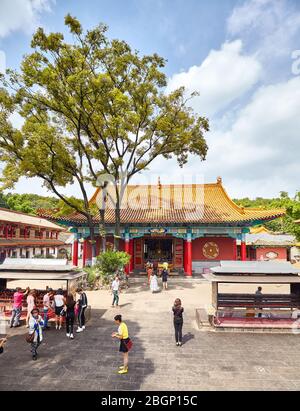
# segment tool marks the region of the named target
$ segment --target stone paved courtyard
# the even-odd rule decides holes
[[[5,349],[5,353],[0,356],[0,390],[187,390],[300,390],[300,336],[294,335],[268,334],[219,333],[199,331],[195,325],[195,308],[207,304],[210,298],[210,286],[196,280],[188,282],[170,284],[170,290],[152,296],[144,284],[133,285],[128,292],[121,294],[120,310],[110,308],[111,296],[107,291],[89,292],[88,296],[93,308],[92,318],[85,332],[75,336],[73,341],[67,340],[64,330],[58,331],[52,329],[45,334],[45,340],[39,350],[39,358],[37,362],[32,362],[28,346],[24,339],[25,327],[12,331]],[[118,375],[116,371],[121,361],[117,342],[112,341],[110,333],[116,329],[111,318],[120,311],[123,315],[134,342],[134,348],[130,356],[130,372],[126,375]],[[184,344],[182,348],[175,347],[170,309],[176,296],[182,298],[185,307]]]

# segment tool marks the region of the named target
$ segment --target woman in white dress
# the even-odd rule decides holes
[[[150,283],[150,289],[152,292],[153,293],[159,291],[159,289],[157,277],[155,273],[153,272],[151,276]]]

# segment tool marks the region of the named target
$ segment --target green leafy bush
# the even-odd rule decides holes
[[[102,273],[99,269],[99,267],[94,266],[92,267],[87,267],[83,270],[87,273],[87,281],[90,288],[95,288],[97,283],[99,279],[102,275]]]
[[[106,278],[109,283],[109,281],[111,276],[113,276],[120,271],[123,271],[125,266],[129,263],[130,259],[130,255],[128,253],[120,251],[114,251],[110,250],[100,254],[97,258],[97,263],[96,265],[100,270]]]

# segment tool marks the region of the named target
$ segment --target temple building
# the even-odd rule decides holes
[[[163,185],[159,182],[155,185],[128,185],[122,198],[121,209],[121,232],[120,249],[130,253],[131,259],[127,271],[136,273],[144,271],[146,262],[159,263],[168,262],[171,270],[191,276],[193,272],[200,273],[222,260],[247,260],[246,236],[251,226],[255,226],[279,217],[285,214],[285,209],[268,210],[240,207],[231,200],[223,187],[221,177],[216,182],[212,184],[176,185]],[[45,211],[41,211],[40,215],[67,226],[75,235],[73,246],[73,265],[78,266],[78,255],[82,254],[83,265],[91,264],[92,254],[92,246],[89,236],[89,231],[84,217],[77,213],[64,217],[55,218]],[[107,196],[105,211],[105,226],[108,244],[113,242],[115,214],[112,188]],[[94,221],[96,236],[96,248],[97,256],[101,251],[101,239],[99,235],[99,217],[95,216]],[[99,187],[91,199],[89,204],[96,204],[103,193]]]

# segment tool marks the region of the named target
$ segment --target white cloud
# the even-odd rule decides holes
[[[42,12],[49,12],[54,1],[55,0],[0,0],[0,38],[5,37],[16,31],[21,31],[30,33],[39,23],[39,17]]]
[[[215,179],[216,175],[222,175],[227,183],[231,193],[236,196],[270,196],[275,195],[282,191],[288,191],[293,194],[300,189],[298,176],[300,171],[299,159],[300,147],[299,131],[300,127],[300,77],[295,77],[288,81],[268,86],[261,87],[253,96],[251,100],[238,114],[230,129],[225,131],[220,129],[212,133],[212,136],[208,136],[208,142],[210,149],[207,160],[202,167],[207,181]]]
[[[250,49],[254,47],[257,53],[262,57],[268,58],[278,56],[289,55],[298,42],[300,27],[300,14],[293,3],[286,0],[247,0],[241,6],[235,7],[227,22],[227,27],[229,36],[241,38],[246,42]]]
[[[242,54],[243,45],[239,39],[230,43],[224,43],[220,50],[212,50],[200,66],[193,66],[186,72],[175,74],[168,82],[167,93],[181,86],[185,86],[188,95],[195,91],[200,92],[200,96],[194,98],[191,102],[191,106],[199,113],[210,116],[215,114],[227,107],[231,103],[242,96],[254,86],[258,81],[262,70],[258,61],[252,56]]]
[[[191,157],[189,163],[180,171],[175,160],[171,160],[166,164],[165,160],[157,160],[151,167],[151,173],[164,173],[167,166],[168,174],[177,176],[180,182],[182,176],[203,173],[205,182],[215,182],[218,175],[222,176],[224,185],[232,197],[270,197],[277,196],[280,191],[288,191],[291,195],[300,190],[299,176],[300,170],[299,154],[300,150],[300,138],[299,134],[300,126],[300,76],[292,78],[288,81],[260,87],[253,95],[251,99],[239,110],[229,126],[224,127],[222,122],[214,122],[214,130],[206,135],[209,148],[207,159],[203,164],[197,157]]]

